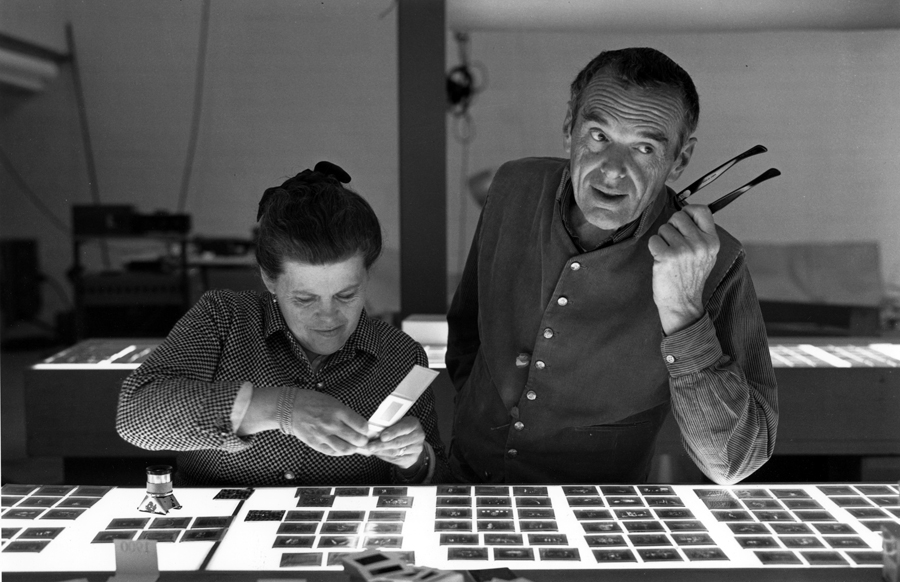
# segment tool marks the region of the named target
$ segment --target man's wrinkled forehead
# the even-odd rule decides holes
[[[666,87],[643,87],[625,82],[607,73],[600,71],[585,88],[573,122],[596,122],[601,124],[618,123],[629,123],[635,125],[639,134],[667,146],[680,141],[685,130],[685,108],[681,98],[674,90]]]

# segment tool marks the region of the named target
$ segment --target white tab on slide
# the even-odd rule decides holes
[[[391,394],[387,396],[369,420],[368,438],[372,439],[376,437],[386,428],[394,424],[401,419],[432,382],[440,372],[416,365],[412,369]]]

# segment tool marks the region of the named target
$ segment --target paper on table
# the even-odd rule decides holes
[[[387,396],[369,420],[368,435],[370,439],[378,437],[384,429],[396,423],[411,407],[433,381],[439,372],[416,364],[391,394]]]
[[[156,544],[156,540],[122,540],[116,539],[114,543],[116,568],[116,574],[109,578],[109,582],[155,582],[159,577],[158,561]]]

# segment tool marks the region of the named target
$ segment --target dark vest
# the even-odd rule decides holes
[[[521,160],[504,165],[494,179],[482,218],[478,257],[479,350],[471,374],[457,396],[454,430],[454,454],[461,473],[480,481],[565,483],[636,482],[645,481],[656,437],[669,408],[669,377],[660,349],[662,330],[652,294],[652,261],[647,240],[675,212],[670,193],[652,202],[633,237],[584,254],[575,246],[562,223],[557,196],[567,160],[542,158]],[[707,298],[739,252],[739,243],[720,229],[721,248],[703,300]]]

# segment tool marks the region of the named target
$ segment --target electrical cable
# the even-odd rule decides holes
[[[61,283],[56,279],[49,276],[45,273],[40,273],[41,281],[46,283],[55,291],[57,295],[62,301],[65,304],[66,308],[70,310],[74,308],[72,301],[69,297]]]
[[[0,145],[0,161],[21,190],[36,208],[48,218],[52,224],[68,235],[71,231],[67,224],[53,213],[30,187],[15,167],[3,148]]]
[[[474,65],[479,69],[482,82],[476,83],[469,57],[469,34],[457,31],[454,36],[457,45],[460,64],[449,71],[446,80],[446,86],[450,112],[455,118],[452,133],[453,139],[461,144],[461,152],[459,186],[459,210],[458,217],[459,231],[457,247],[458,263],[461,270],[465,264],[469,243],[466,228],[466,220],[468,213],[468,200],[467,191],[469,187],[470,144],[474,141],[476,133],[474,122],[469,112],[475,96],[485,88],[486,70],[479,64]]]
[[[468,213],[468,197],[466,193],[468,186],[468,179],[470,155],[470,145],[475,137],[475,131],[474,124],[470,115],[466,113],[456,118],[453,135],[454,139],[461,144],[461,152],[459,186],[459,198],[460,204],[458,218],[459,229],[458,244],[458,264],[460,269],[464,268],[469,244],[467,239],[466,220]]]
[[[391,12],[398,6],[399,0],[392,0],[391,4],[384,10],[379,14],[378,19],[381,20],[385,18]]]
[[[208,34],[210,15],[210,0],[204,0],[202,7],[200,31],[192,113],[192,118],[186,157],[181,183],[177,207],[177,213],[183,213],[186,205],[190,180],[192,174],[198,139],[200,121],[202,113],[202,109],[206,59],[208,44]]]

